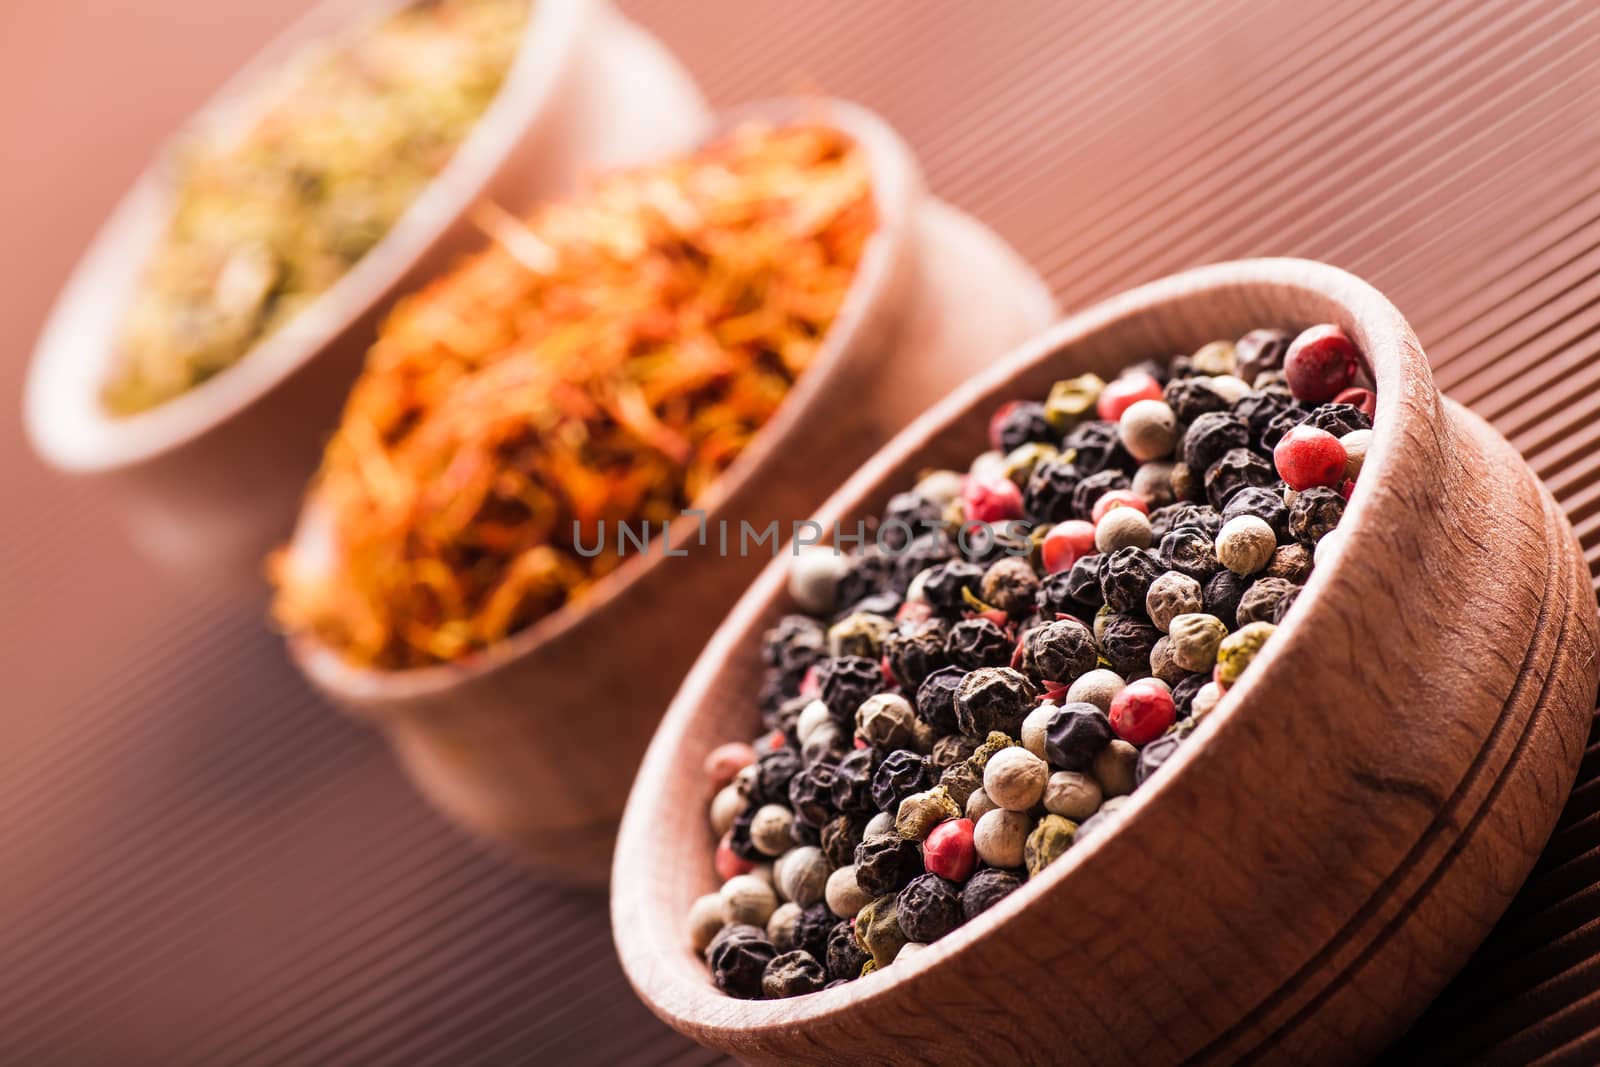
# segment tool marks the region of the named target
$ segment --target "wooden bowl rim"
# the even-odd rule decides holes
[[[120,417],[104,408],[99,392],[117,356],[116,330],[169,213],[173,188],[169,171],[171,152],[185,132],[204,127],[225,128],[241,124],[282,65],[303,45],[349,31],[362,21],[409,5],[415,0],[323,0],[265,46],[170,135],[101,228],[64,286],[36,345],[25,385],[25,425],[34,449],[51,465],[72,473],[99,473],[137,466],[199,443],[268,397],[384,297],[474,203],[532,126],[548,122],[576,58],[586,23],[605,0],[534,0],[516,53],[500,89],[442,169],[413,200],[382,239],[305,308],[224,371],[148,411]]]
[[[627,977],[639,996],[660,1018],[700,1040],[746,1047],[755,1033],[774,1037],[843,1013],[865,1011],[911,982],[926,990],[961,957],[1038,904],[1093,859],[1113,834],[1100,835],[1071,850],[1019,890],[909,960],[843,986],[788,1000],[738,1000],[716,990],[701,963],[687,952],[687,915],[664,914],[654,890],[661,864],[710,861],[697,846],[662,839],[652,817],[671,791],[679,741],[715,690],[718,677],[737,649],[759,639],[759,622],[785,594],[787,551],[767,566],[712,638],[661,721],[636,777],[619,830],[611,882],[613,936]],[[1198,267],[1131,289],[1071,316],[962,385],[896,436],[817,511],[816,520],[826,528],[855,514],[886,477],[1004,384],[1119,324],[1210,293],[1254,289],[1281,294],[1293,290],[1334,301],[1351,316],[1346,326],[1361,347],[1378,396],[1372,445],[1341,525],[1341,542],[1312,576],[1253,669],[1232,687],[1155,780],[1129,797],[1116,829],[1118,835],[1136,830],[1142,813],[1157,805],[1184,768],[1233,723],[1241,722],[1241,709],[1321,604],[1321,592],[1374,505],[1372,487],[1390,476],[1408,427],[1437,418],[1437,391],[1415,335],[1397,308],[1372,285],[1338,267],[1296,258],[1257,258]]]
[[[833,98],[786,97],[748,103],[719,113],[703,144],[750,120],[785,124],[823,121],[846,134],[866,152],[878,220],[843,304],[816,357],[754,440],[694,503],[708,528],[717,522],[722,504],[757,479],[780,451],[789,447],[812,402],[853,360],[875,358],[869,341],[882,318],[898,314],[910,261],[917,208],[925,193],[921,170],[908,144],[882,117],[860,105]],[[506,669],[561,639],[575,635],[604,608],[616,602],[667,560],[664,551],[682,549],[695,531],[680,523],[667,544],[653,539],[650,548],[599,580],[580,601],[568,604],[469,659],[400,670],[383,670],[355,666],[309,634],[294,634],[287,638],[292,658],[318,686],[347,700],[347,709],[375,719],[399,711],[400,706]],[[291,545],[296,544],[316,522],[315,492],[309,492]]]

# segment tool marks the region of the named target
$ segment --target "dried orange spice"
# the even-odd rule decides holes
[[[369,353],[311,491],[330,542],[332,565],[308,569],[282,551],[272,561],[276,619],[288,632],[313,634],[354,664],[393,669],[460,660],[576,599],[620,562],[614,542],[593,558],[575,551],[575,523],[591,546],[600,528],[668,520],[693,503],[771,418],[821,347],[876,225],[867,161],[855,143],[826,126],[751,124],[687,156],[602,178],[570,200],[545,206],[524,222],[488,206],[477,214],[494,243],[394,308]]]

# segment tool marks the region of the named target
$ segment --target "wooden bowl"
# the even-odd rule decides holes
[[[1596,606],[1577,541],[1554,500],[1505,441],[1477,417],[1439,396],[1409,325],[1378,291],[1336,268],[1297,260],[1254,260],[1202,268],[1143,287],[1073,317],[966,385],[907,429],[822,507],[821,523],[871,516],[927,466],[964,466],[985,444],[986,417],[1004,399],[1042,395],[1053,380],[1091,370],[1105,376],[1138,357],[1169,355],[1258,326],[1339,322],[1369,357],[1378,393],[1375,440],[1344,522],[1343,550],[1317,570],[1267,650],[1158,777],[1134,795],[1121,826],[1074,849],[999,905],[908,961],[839,988],[787,1001],[743,1002],[718,993],[687,941],[686,913],[696,896],[714,889],[702,759],[717,743],[754,734],[760,634],[787,610],[783,560],[770,565],[709,644],[669,711],[643,763],[620,831],[612,884],[613,931],[630,982],[658,1016],[692,1038],[755,1062],[1114,1062],[1355,1061],[1375,1053],[1421,1011],[1487,932],[1533,864],[1573,781],[1596,697]]]
[[[952,386],[1055,318],[1055,305],[1037,275],[990,231],[928,195],[909,147],[880,118],[847,103],[806,100],[761,103],[726,114],[720,126],[730,128],[748,119],[829,121],[866,150],[880,221],[843,307],[817,357],[769,424],[700,502],[708,536],[699,543],[698,519],[673,524],[670,558],[661,539],[595,586],[590,595],[505,640],[470,662],[396,671],[357,669],[309,637],[290,641],[294,659],[320,689],[342,707],[382,728],[423,795],[456,821],[558,877],[594,883],[606,879],[616,825],[637,763],[682,676],[740,593],[787,538],[786,531],[741,558],[736,547],[742,522],[756,530],[805,518],[864,459]],[[323,566],[328,558],[314,497],[309,499],[293,545],[295,555]],[[718,549],[720,529],[730,531],[728,555]]]
[[[25,422],[33,447],[62,472],[94,478],[120,506],[136,540],[154,557],[205,580],[258,588],[262,555],[288,535],[303,491],[383,313],[393,301],[482,237],[468,215],[482,198],[516,210],[567,189],[584,173],[683,147],[702,135],[709,115],[693,82],[664,47],[599,0],[535,0],[522,44],[502,89],[453,157],[379,244],[301,314],[251,350],[237,365],[153,410],[128,417],[113,416],[101,404],[100,390],[114,360],[123,312],[170,214],[170,181],[160,162],[148,169],[102,229],[64,289],[38,342],[26,387]],[[195,119],[208,125],[238,122],[265,78],[306,41],[325,37],[400,0],[329,0],[291,28],[222,89]]]

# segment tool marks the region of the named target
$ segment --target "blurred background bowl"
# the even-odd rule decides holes
[[[1379,291],[1339,269],[1299,260],[1251,260],[1197,269],[1131,291],[1073,317],[967,384],[904,431],[820,509],[823,526],[871,517],[927,468],[963,468],[985,447],[989,414],[1011,398],[1043,396],[1053,381],[1088,371],[1107,377],[1140,358],[1164,358],[1259,327],[1340,323],[1367,357],[1378,392],[1374,442],[1342,524],[1342,547],[1316,571],[1264,653],[1156,777],[1133,795],[1119,825],[1074,848],[1003,901],[916,956],[844,986],[791,1000],[746,1002],[719,993],[687,939],[690,903],[715,887],[703,759],[719,743],[756,735],[761,635],[788,611],[785,560],[774,560],[708,645],[662,723],[639,772],[619,834],[611,897],[613,935],[630,982],[657,1015],[690,1037],[751,1062],[837,1062],[840,1049],[861,1062],[1235,1062],[1252,1057],[1332,1064],[1370,1057],[1401,1032],[1458,969],[1506,907],[1549,836],[1576,773],[1596,696],[1596,611],[1582,552],[1562,512],[1510,445],[1476,416],[1440,397],[1410,326]]]
[[[871,453],[951,387],[1054,319],[1055,304],[1037,275],[988,229],[929,195],[911,150],[890,126],[863,108],[836,101],[806,99],[763,102],[731,111],[717,123],[725,131],[750,120],[823,122],[837,127],[866,151],[879,221],[846,299],[821,349],[772,420],[695,506],[704,510],[708,537],[702,548],[694,520],[674,524],[672,548],[688,555],[666,559],[662,540],[603,580],[587,595],[466,662],[390,672],[353,667],[311,637],[292,638],[293,657],[320,690],[343,707],[381,727],[418,788],[446,815],[559,877],[597,883],[606,877],[614,831],[636,766],[672,693],[722,616],[788,534],[790,522],[804,518]],[[784,532],[746,557],[714,548],[722,522],[735,540],[744,521],[759,531],[775,520]],[[315,498],[309,498],[291,552],[315,559],[324,556]]]
[[[225,371],[147,412],[119,418],[102,406],[101,389],[115,360],[122,316],[170,213],[171,186],[159,163],[148,168],[98,234],[61,294],[38,341],[26,385],[24,411],[27,434],[37,453],[58,471],[94,479],[112,496],[142,550],[181,573],[258,592],[263,554],[289,535],[298,501],[382,316],[394,300],[482,239],[468,212],[484,198],[514,211],[570,189],[582,175],[690,145],[703,134],[709,117],[699,91],[681,65],[653,37],[615,12],[606,0],[533,0],[523,39],[502,88],[448,162],[380,241],[309,306]],[[328,0],[284,33],[217,94],[195,120],[225,122],[298,49],[385,9],[404,6],[392,0]]]

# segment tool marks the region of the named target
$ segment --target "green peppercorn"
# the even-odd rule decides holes
[[[1060,815],[1050,814],[1042,818],[1027,837],[1024,852],[1025,861],[1030,877],[1035,877],[1069,848],[1073,841],[1078,824]]]
[[[982,772],[976,769],[969,760],[946,768],[941,775],[939,786],[944,788],[954,803],[965,806],[973,792],[981,788]]]
[[[1035,468],[1040,464],[1055,459],[1059,452],[1055,447],[1041,442],[1026,442],[1006,454],[1002,469],[1005,476],[1020,488],[1025,488]]]
[[[1045,417],[1053,428],[1062,433],[1066,432],[1088,413],[1093,411],[1105,384],[1097,375],[1085,374],[1075,378],[1059,381],[1052,386],[1045,403]]]
[[[893,622],[881,615],[868,612],[859,612],[849,616],[829,628],[827,636],[830,655],[834,657],[856,656],[874,659],[880,656],[883,642],[893,630]]]
[[[909,940],[899,924],[898,890],[878,897],[862,908],[855,918],[854,927],[858,945],[868,953],[875,967],[883,967],[892,962],[904,944]]]
[[[896,817],[895,828],[900,835],[909,840],[922,841],[935,826],[947,819],[958,818],[962,815],[962,807],[956,803],[945,786],[939,785],[927,791],[910,796],[901,802]]]
[[[1254,622],[1243,627],[1223,640],[1216,654],[1217,681],[1224,685],[1234,684],[1251,664],[1277,628],[1270,623]]]
[[[1210,670],[1216,661],[1219,647],[1228,634],[1227,627],[1216,617],[1202,613],[1186,613],[1173,619],[1170,626],[1173,659],[1184,671],[1197,672]]]

